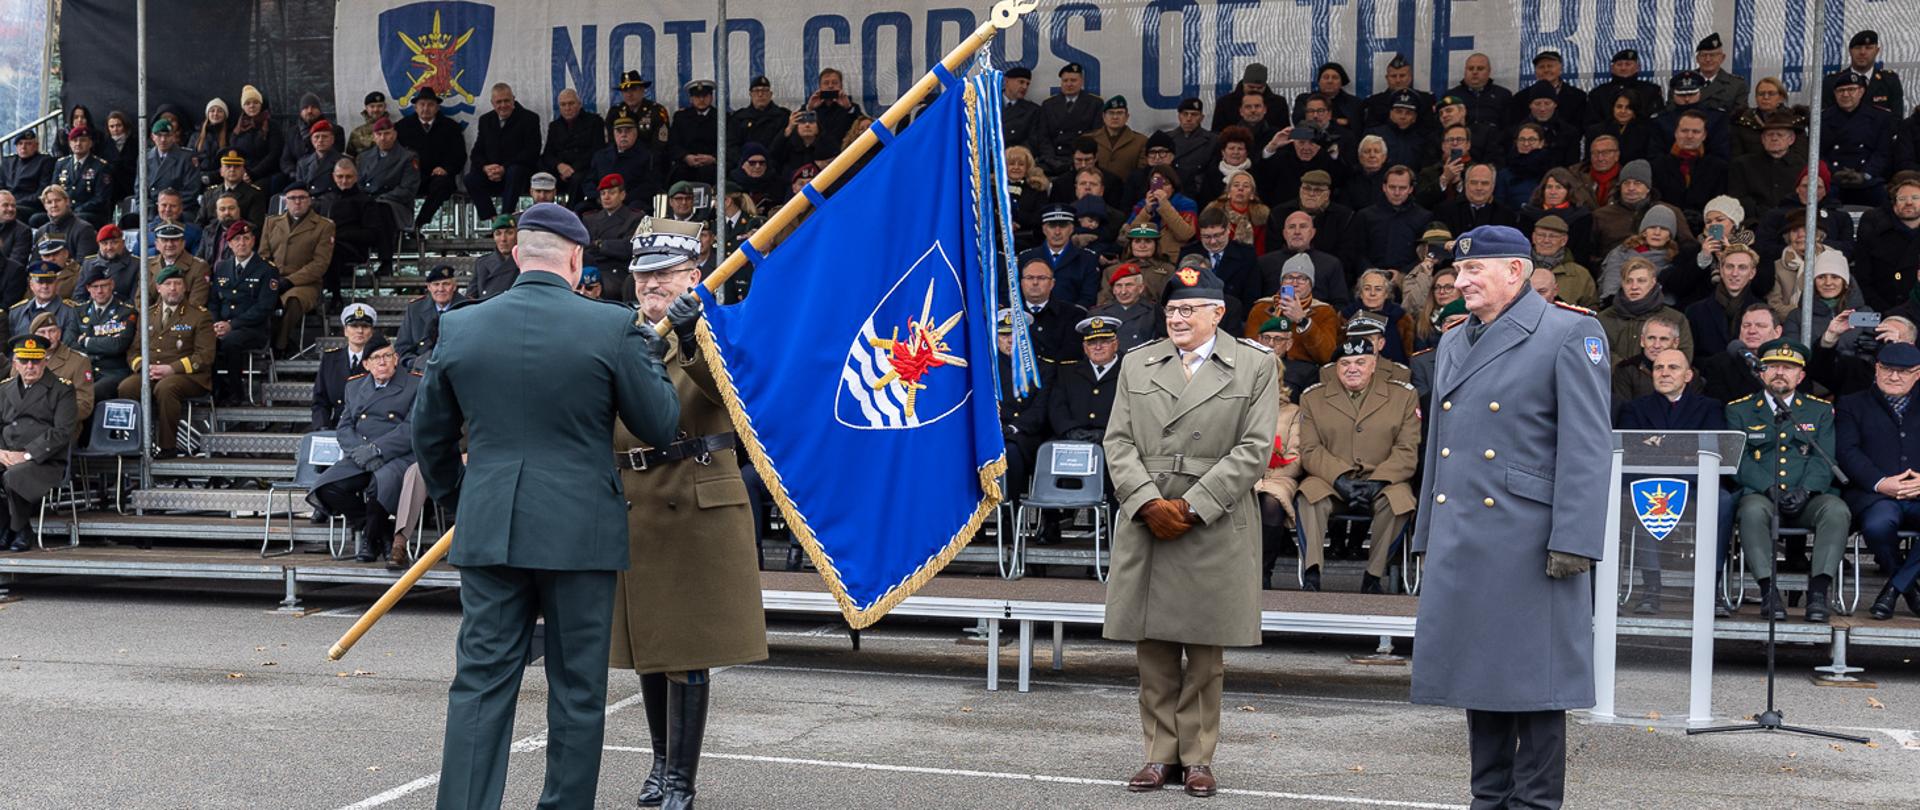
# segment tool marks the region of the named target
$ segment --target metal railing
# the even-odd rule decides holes
[[[46,114],[35,120],[8,133],[0,139],[0,143],[10,143],[18,136],[30,130],[35,129],[52,120],[60,117],[66,112],[62,110],[56,110]]]

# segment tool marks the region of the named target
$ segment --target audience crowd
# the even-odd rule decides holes
[[[1772,594],[1772,521],[1810,530],[1787,547],[1783,568],[1809,574],[1809,620],[1820,620],[1846,532],[1858,529],[1888,579],[1873,615],[1901,596],[1920,614],[1919,558],[1897,536],[1920,525],[1920,428],[1907,439],[1920,297],[1920,107],[1908,109],[1898,75],[1880,67],[1878,33],[1853,34],[1844,68],[1824,78],[1816,174],[1808,178],[1809,115],[1779,78],[1732,75],[1718,34],[1697,43],[1695,68],[1650,81],[1635,50],[1614,53],[1609,78],[1585,89],[1565,80],[1560,53],[1534,54],[1530,85],[1502,88],[1486,55],[1472,55],[1457,86],[1425,87],[1405,57],[1389,62],[1382,91],[1357,98],[1346,66],[1327,62],[1291,100],[1276,92],[1265,65],[1251,64],[1225,96],[1180,101],[1175,126],[1147,133],[1133,126],[1127,98],[1092,94],[1077,63],[1059,68],[1056,92],[1033,101],[1029,68],[1006,71],[1003,121],[1022,317],[1001,313],[1002,349],[1025,327],[1041,361],[1042,386],[1023,397],[1001,392],[1012,491],[1023,492],[1044,441],[1099,439],[1111,406],[1117,358],[1164,333],[1160,299],[1169,278],[1187,269],[1208,269],[1225,283],[1231,330],[1272,350],[1288,388],[1269,474],[1259,487],[1267,529],[1266,579],[1283,549],[1299,543],[1308,588],[1326,556],[1368,560],[1362,589],[1380,590],[1392,547],[1413,512],[1425,412],[1432,407],[1433,347],[1467,318],[1450,266],[1454,236],[1484,224],[1515,227],[1534,244],[1534,290],[1548,300],[1593,311],[1609,338],[1617,428],[1747,430],[1750,442],[1721,523],[1740,526],[1746,569]],[[436,91],[423,87],[404,100],[368,92],[359,111],[329,119],[318,96],[301,97],[295,118],[276,117],[258,89],[243,87],[237,111],[216,97],[199,114],[163,104],[141,134],[126,113],[73,105],[50,149],[26,131],[0,163],[0,288],[9,336],[34,335],[87,363],[62,377],[100,402],[154,381],[159,423],[171,424],[187,397],[233,398],[248,360],[300,347],[306,313],[339,314],[349,346],[330,353],[315,388],[314,428],[334,427],[370,354],[405,372],[432,348],[438,315],[458,299],[496,296],[514,279],[514,214],[524,198],[569,204],[590,232],[588,294],[631,301],[629,240],[641,216],[729,221],[730,245],[703,244],[708,269],[839,154],[872,120],[828,67],[806,100],[783,107],[765,76],[750,81],[746,107],[716,108],[712,81],[687,83],[688,107],[669,112],[635,70],[618,78],[619,102],[596,114],[572,88],[557,93],[553,121],[520,105],[506,83],[488,89],[488,110],[466,125],[443,116]],[[409,307],[392,342],[341,296],[342,283],[363,263],[390,272],[400,239],[420,233],[456,193],[468,198],[494,241],[463,291],[450,267],[426,269],[428,294]],[[131,256],[138,199],[150,203],[150,256]],[[727,116],[726,194],[715,195],[719,117]],[[135,313],[140,260],[156,280],[150,310]],[[748,294],[746,272],[724,289],[729,301]],[[155,437],[162,454],[178,453],[166,429]],[[153,357],[139,354],[142,319]]]

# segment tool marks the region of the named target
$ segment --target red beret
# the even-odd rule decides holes
[[[332,124],[324,119],[319,119],[309,129],[309,135],[323,131],[332,132]]]
[[[247,220],[238,220],[231,224],[227,229],[225,235],[226,239],[231,240],[242,235],[252,235],[253,229]]]
[[[83,137],[91,139],[92,134],[85,126],[75,126],[70,129],[67,134],[69,141]]]
[[[1141,275],[1141,271],[1137,265],[1129,262],[1118,265],[1110,274],[1109,283],[1111,285],[1117,283],[1118,281],[1128,277]]]
[[[393,124],[391,120],[383,116],[375,119],[371,125],[371,130],[376,132],[385,130],[389,130],[393,128]]]
[[[103,226],[97,231],[96,242],[102,242],[114,239],[118,239],[122,237],[122,231],[114,224],[110,223]]]
[[[1831,190],[1832,178],[1831,169],[1827,162],[1822,161],[1818,163],[1818,176],[1821,188],[1825,190]],[[1807,176],[1806,168],[1802,167],[1797,176],[1796,186],[1804,187]]]
[[[605,190],[611,188],[624,188],[624,178],[619,173],[612,173],[602,177],[597,186],[597,190]]]

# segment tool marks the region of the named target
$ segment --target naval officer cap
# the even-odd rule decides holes
[[[1777,338],[1761,345],[1759,359],[1762,364],[1785,363],[1805,368],[1810,352],[1804,344],[1784,338]]]
[[[1067,204],[1062,203],[1053,205],[1047,208],[1041,217],[1042,224],[1058,223],[1072,225],[1076,220],[1075,209]]]
[[[697,259],[700,248],[700,237],[704,227],[704,223],[650,217],[642,219],[631,240],[631,258],[628,271],[636,274],[660,272]]]
[[[566,208],[554,203],[536,203],[519,216],[518,227],[520,231],[542,231],[554,234],[576,245],[584,246],[593,240],[579,218]]]
[[[1014,333],[1013,308],[1001,308],[996,315],[996,328],[997,334],[1004,335],[1010,335]]]
[[[1117,339],[1118,334],[1117,330],[1121,323],[1119,319],[1108,316],[1094,316],[1082,320],[1076,324],[1075,330],[1082,336],[1083,342],[1092,342],[1109,339]]]
[[[1482,259],[1531,258],[1533,254],[1531,242],[1516,229],[1508,226],[1487,225],[1474,228],[1461,235],[1454,243],[1454,260],[1458,262],[1471,259]]]
[[[347,306],[342,312],[340,318],[342,326],[360,325],[365,326],[373,326],[377,319],[377,314],[373,307],[365,303],[356,302]]]

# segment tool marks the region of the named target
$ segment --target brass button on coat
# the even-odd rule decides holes
[[[1443,493],[1435,495],[1435,499],[1436,503],[1440,504],[1444,504],[1447,500],[1447,496]]]
[[[1497,401],[1489,402],[1489,410],[1493,412],[1498,412],[1500,409],[1500,405]]]
[[[1484,453],[1484,457],[1489,460],[1493,460],[1496,456],[1496,451],[1492,449],[1487,449]]]

